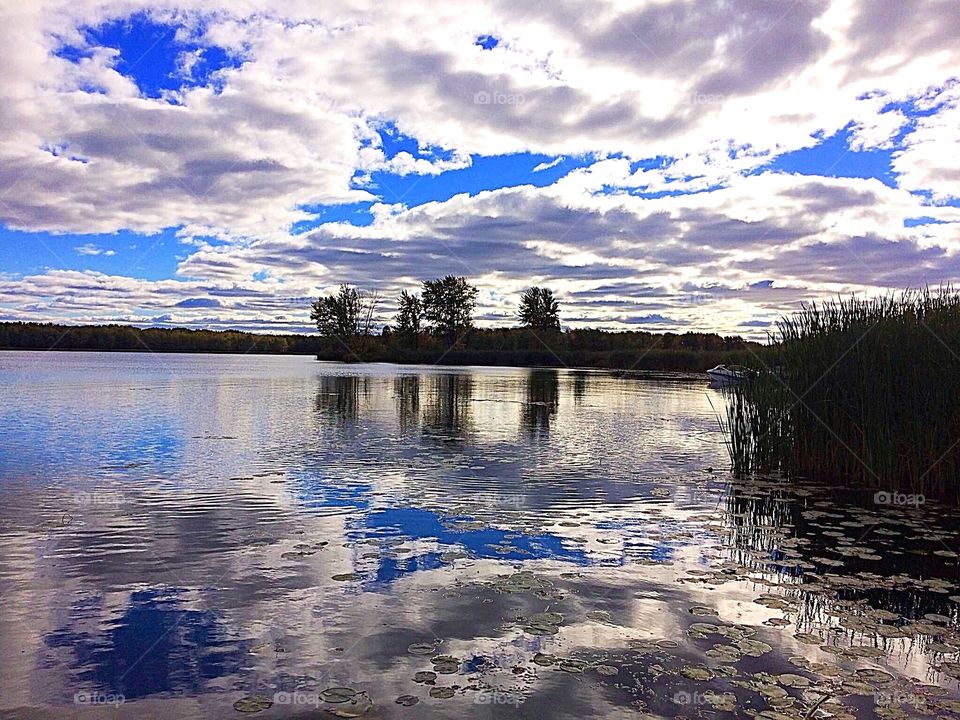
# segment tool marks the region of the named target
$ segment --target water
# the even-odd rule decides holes
[[[646,379],[578,371],[337,365],[287,357],[8,352],[0,354],[0,717],[236,717],[255,709],[258,717],[644,717],[803,717],[816,705],[818,715],[873,717],[894,712],[949,716],[958,711],[958,529],[952,512],[930,499],[909,503],[807,484],[794,488],[780,481],[732,482],[715,413],[724,397],[698,378]]]

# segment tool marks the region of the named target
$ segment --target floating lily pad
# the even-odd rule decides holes
[[[429,691],[429,695],[434,698],[443,699],[447,699],[453,697],[456,691],[449,687],[434,687]]]
[[[538,665],[545,667],[552,665],[557,661],[556,657],[552,655],[541,653],[537,653],[533,658],[533,662]]]
[[[763,642],[750,639],[741,639],[736,641],[737,647],[746,655],[757,657],[772,651],[772,647],[768,644]]]
[[[601,610],[586,612],[586,617],[591,620],[604,623],[612,623],[612,619],[610,613],[607,611]]]
[[[414,676],[414,682],[426,684],[433,684],[436,680],[438,676],[437,673],[430,671],[419,671]]]
[[[847,679],[842,682],[841,685],[842,690],[853,695],[860,695],[865,696],[875,694],[875,688],[871,685],[867,683],[852,679]]]
[[[409,695],[402,695],[395,699],[395,703],[406,707],[410,707],[415,705],[419,703],[419,699],[417,696]]]
[[[791,673],[784,673],[777,676],[778,681],[785,686],[795,688],[804,688],[810,686],[810,680],[804,676]]]
[[[619,675],[619,668],[609,665],[601,664],[596,666],[596,671],[601,675],[611,677]]]
[[[700,666],[685,666],[680,670],[683,676],[693,680],[704,681],[710,681],[714,676],[708,668]]]
[[[272,707],[273,703],[271,699],[260,696],[247,696],[236,701],[233,706],[236,711],[244,713],[255,713],[263,711]]]
[[[712,691],[708,691],[703,694],[703,699],[713,707],[713,709],[722,712],[733,712],[736,707],[736,696],[732,693],[727,692],[721,693],[716,693]]]
[[[363,692],[359,692],[347,703],[341,703],[335,704],[331,707],[325,708],[325,712],[336,717],[345,718],[357,718],[366,715],[373,709],[374,705],[371,699]]]
[[[885,684],[890,682],[894,679],[891,674],[881,670],[872,668],[864,668],[856,671],[854,676],[859,680],[874,684]]]
[[[720,630],[719,626],[709,623],[696,622],[691,624],[688,628],[688,634],[692,636],[696,635],[705,636],[711,634],[717,634]]]
[[[359,693],[356,690],[344,687],[333,687],[325,690],[320,693],[320,697],[326,702],[331,703],[343,703],[351,701]]]
[[[414,643],[409,645],[407,649],[408,653],[415,655],[432,655],[435,651],[435,645],[426,643]]]
[[[434,660],[433,665],[436,672],[442,674],[453,674],[459,672],[460,666],[461,664],[459,660],[443,660],[439,661]]]
[[[532,624],[525,625],[523,629],[529,634],[537,636],[548,636],[557,634],[560,631],[557,625],[545,623],[530,623]]]
[[[335,581],[343,582],[344,581],[354,581],[360,579],[360,576],[355,573],[345,573],[341,574],[333,575],[332,578]]]
[[[704,606],[695,606],[690,608],[689,612],[694,615],[700,617],[715,616],[719,615],[717,611],[711,608]]]

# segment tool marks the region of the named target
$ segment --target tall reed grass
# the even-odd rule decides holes
[[[919,290],[866,299],[854,297],[810,305],[779,322],[771,345],[752,358],[758,374],[741,382],[731,393],[727,408],[728,444],[736,474],[778,472],[954,498],[960,497],[960,295],[948,286],[937,291]]]

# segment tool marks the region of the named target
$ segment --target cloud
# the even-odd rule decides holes
[[[110,249],[104,249],[91,243],[88,243],[83,245],[75,247],[74,250],[77,254],[85,256],[112,256],[116,254],[114,250]]]
[[[533,173],[541,172],[545,170],[549,169],[558,165],[566,159],[562,155],[549,162],[540,163],[532,169]]]
[[[951,160],[959,138],[957,16],[947,0],[812,0],[783,4],[742,0],[664,0],[642,3],[488,0],[449,8],[417,2],[396,6],[358,0],[333,4],[224,3],[48,0],[0,9],[5,70],[0,89],[0,219],[6,227],[41,232],[91,234],[129,229],[145,235],[175,227],[184,243],[175,278],[149,281],[116,275],[45,273],[3,282],[0,300],[16,314],[31,317],[151,320],[307,327],[305,307],[276,298],[307,298],[345,281],[394,293],[427,277],[455,272],[472,276],[484,291],[481,312],[490,317],[511,317],[518,292],[533,282],[555,286],[571,316],[628,325],[628,318],[659,317],[683,327],[737,329],[753,318],[791,310],[800,301],[846,291],[873,291],[957,275],[959,174]],[[382,195],[372,177],[426,179],[475,170],[476,156],[506,156],[531,152],[556,158],[535,166],[528,181],[572,155],[593,160],[543,188],[523,185],[419,204]],[[142,11],[158,23],[175,22],[192,39],[173,55],[184,86],[161,97],[146,96],[117,48],[101,46],[84,29]],[[778,155],[818,144],[847,127],[852,149],[889,151],[896,188],[870,181],[764,171]],[[297,236],[290,231],[326,204],[373,202],[369,227],[331,221]],[[214,47],[236,59],[205,79],[197,69]],[[420,148],[394,147],[380,132],[388,126]],[[90,257],[114,252],[81,242],[75,252]],[[905,218],[932,217],[940,223],[904,228]],[[75,58],[56,53],[65,44],[84,50]]]

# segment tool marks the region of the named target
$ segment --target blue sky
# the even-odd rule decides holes
[[[799,7],[782,23],[757,9],[737,15],[698,0],[636,7],[608,3],[617,23],[584,22],[552,48],[539,30],[566,22],[548,8],[536,19],[484,4],[453,15],[415,8],[398,28],[387,12],[318,10],[311,14],[197,12],[166,3],[133,11],[66,2],[16,18],[12,55],[25,58],[3,82],[5,94],[30,100],[10,104],[12,134],[0,180],[0,318],[80,322],[171,322],[194,326],[307,330],[302,299],[346,281],[391,295],[435,274],[466,274],[481,287],[481,318],[509,317],[520,290],[534,282],[554,287],[565,303],[565,325],[760,333],[773,318],[807,300],[843,292],[875,292],[916,283],[955,280],[959,181],[947,157],[956,150],[958,91],[949,25],[939,30],[898,15],[896,33],[862,1],[856,33],[825,8]],[[693,67],[684,58],[715,53],[717,37],[727,37],[727,50]],[[230,303],[203,302],[226,288],[238,299]],[[662,44],[623,28],[665,32]],[[698,26],[669,23],[670,9]],[[857,258],[858,272],[838,260],[845,252]],[[864,66],[893,68],[866,75]]]

